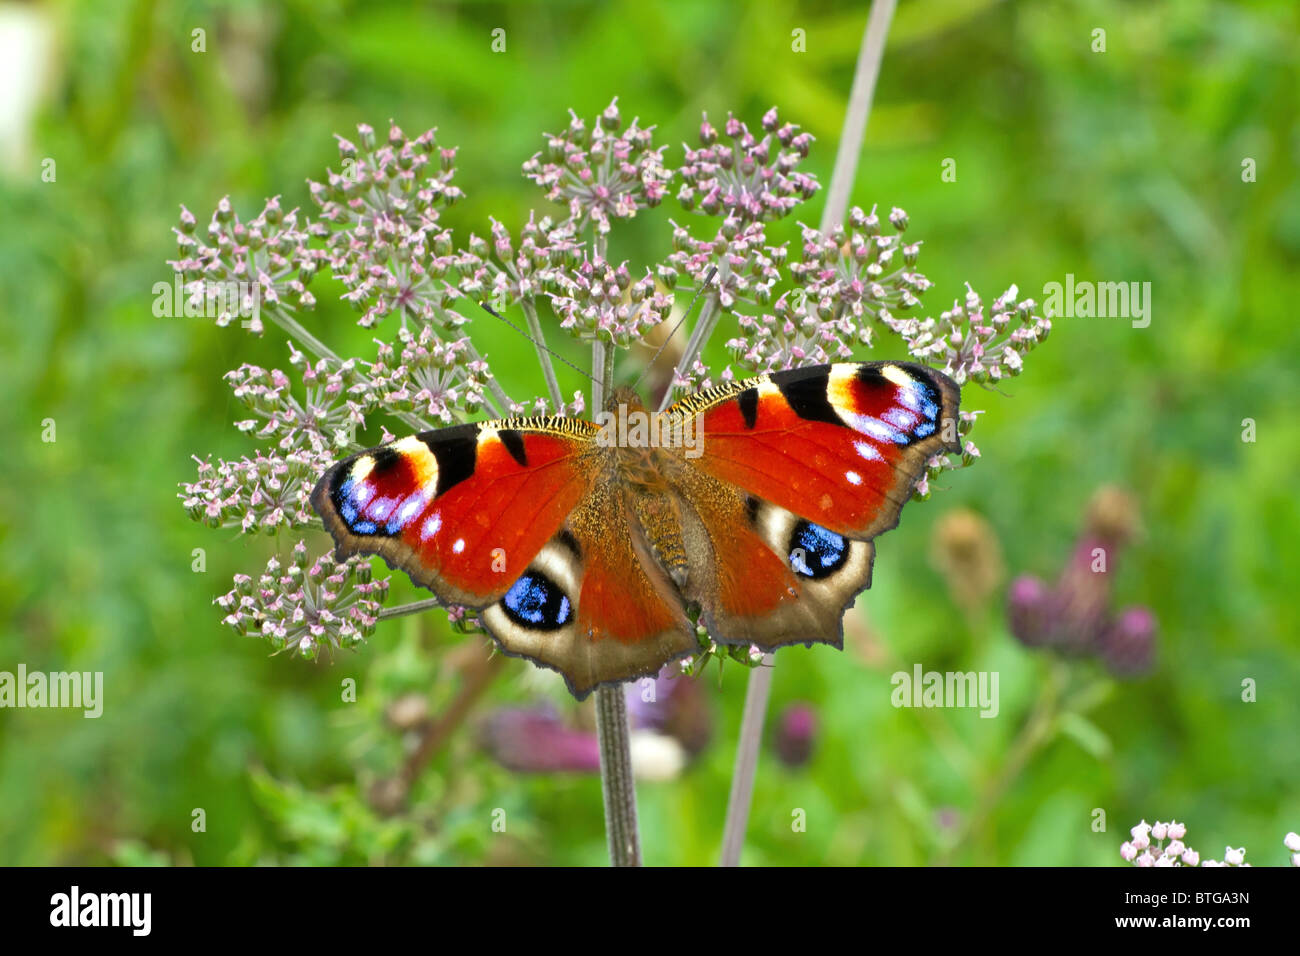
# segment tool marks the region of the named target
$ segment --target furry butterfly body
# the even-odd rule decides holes
[[[842,614],[870,581],[875,536],[893,527],[930,457],[957,449],[958,387],[944,374],[910,363],[878,362],[813,366],[725,384],[684,397],[660,417],[650,416],[629,391],[616,391],[599,424],[576,418],[518,418],[455,426],[410,436],[347,458],[324,473],[311,498],[341,554],[378,554],[445,602],[471,607],[504,651],[560,671],[574,695],[584,697],[598,684],[656,674],[664,663],[697,651],[692,608],[715,641],[771,649],[796,642],[842,645]]]

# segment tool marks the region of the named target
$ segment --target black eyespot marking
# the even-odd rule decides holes
[[[857,379],[863,384],[870,387],[877,386],[887,386],[892,384],[884,376],[878,366],[864,364],[858,368]]]
[[[402,460],[402,456],[389,447],[384,446],[377,449],[372,453],[373,465],[370,473],[377,478],[381,477]]]
[[[435,497],[445,494],[450,488],[472,476],[476,468],[478,425],[468,424],[424,433],[418,436],[435,456],[438,469],[437,487]]]
[[[498,437],[514,459],[522,467],[527,467],[528,463],[523,437],[517,430],[509,429],[503,429],[498,432]]]
[[[572,618],[572,607],[568,597],[558,585],[545,575],[537,571],[530,570],[520,577],[502,599],[500,603],[506,614],[516,625],[533,630],[552,631],[563,628]]]
[[[756,523],[760,505],[760,500],[752,496],[746,496],[745,505],[747,521],[752,525]]]
[[[794,527],[789,544],[789,559],[792,570],[802,577],[818,580],[830,577],[846,563],[850,545],[842,536],[816,524],[802,520]]]
[[[759,397],[757,388],[747,388],[738,395],[738,405],[744,421],[746,428],[752,430],[756,424]]]
[[[556,540],[570,551],[575,558],[582,559],[582,550],[577,540],[567,528],[561,530],[557,535]]]
[[[829,379],[829,370],[825,366],[802,369],[792,369],[772,374],[770,378],[798,416],[808,421],[824,422],[843,426],[844,422],[835,411],[828,397],[827,390]]]

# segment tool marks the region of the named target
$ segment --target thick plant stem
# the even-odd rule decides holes
[[[728,804],[729,809],[724,828],[721,862],[723,867],[737,866],[743,846],[749,808],[752,803],[752,794],[760,744],[770,692],[773,655],[766,654],[761,666],[752,671],[749,678],[742,720],[742,732],[739,739]],[[730,812],[732,808],[743,808],[745,812]]]
[[[820,226],[823,233],[841,223],[848,208],[858,160],[883,56],[886,38],[897,0],[874,0],[860,49],[846,115]]]
[[[872,5],[859,54],[840,143],[820,227],[824,233],[842,222],[846,212],[885,45],[885,41],[896,4],[895,0],[875,0]],[[764,666],[751,671],[738,743],[737,756],[724,828],[721,866],[734,866],[738,863],[752,801],[753,783],[772,680],[771,655],[765,655]]]
[[[601,780],[605,812],[605,821],[611,866],[637,866],[641,865],[635,787],[630,754],[629,725],[623,684],[607,684],[596,687],[596,708]],[[592,358],[593,387],[592,404],[594,409],[602,409],[612,387],[615,345],[597,340],[593,343]]]
[[[601,763],[601,775],[608,846],[612,866],[641,866],[641,859],[638,830],[635,785],[630,756],[628,720],[624,687],[620,684],[598,686],[596,693],[597,726]]]

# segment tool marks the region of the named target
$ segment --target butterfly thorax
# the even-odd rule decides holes
[[[680,452],[680,433],[675,435],[672,428],[675,418],[648,410],[637,394],[629,388],[618,388],[610,396],[604,414],[596,418],[602,429],[600,444],[605,445],[613,484],[622,498],[625,510],[641,532],[642,539],[656,560],[679,586],[684,582],[686,559],[681,530],[681,504],[670,480],[676,454]]]
[[[602,429],[597,443],[606,448],[612,469],[623,486],[641,493],[667,491],[663,470],[663,448],[670,447],[673,440],[669,417],[650,411],[632,389],[621,387],[613,391],[602,414],[597,416],[597,423]]]

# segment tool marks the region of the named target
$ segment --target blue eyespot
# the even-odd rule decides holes
[[[812,579],[821,579],[829,576],[841,567],[847,559],[849,544],[842,536],[811,522],[799,521],[792,534],[789,545],[790,552],[789,557],[791,568],[800,576]]]
[[[537,630],[556,630],[565,626],[572,617],[572,609],[569,599],[562,589],[546,576],[536,571],[526,571],[514,584],[502,599],[501,604],[509,618],[520,626]]]

